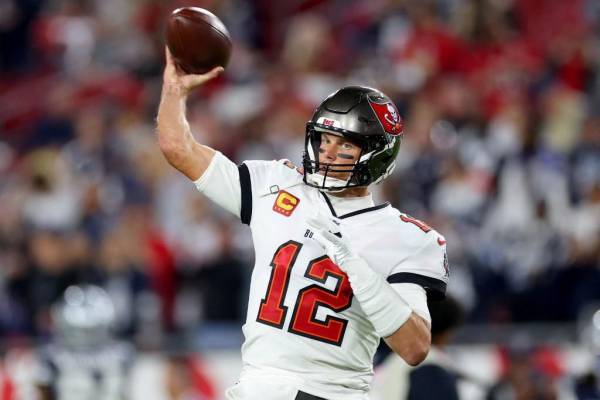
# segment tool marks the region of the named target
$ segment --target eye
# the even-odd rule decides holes
[[[352,144],[348,142],[344,142],[342,145],[342,148],[349,150],[353,150],[355,148]]]

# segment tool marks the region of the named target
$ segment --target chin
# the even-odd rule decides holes
[[[328,178],[332,178],[340,180],[347,180],[349,176],[335,173],[329,173],[327,176]],[[320,171],[319,174],[323,176],[325,175],[323,171]]]

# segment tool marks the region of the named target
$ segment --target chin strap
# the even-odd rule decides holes
[[[312,238],[322,246],[331,260],[343,271],[347,274],[354,294],[360,304],[362,309],[380,337],[387,337],[391,335],[409,319],[413,311],[400,295],[377,273],[368,265],[366,261],[354,253],[350,248],[347,241],[340,232],[339,225],[328,217],[320,215],[307,220],[309,227],[313,232]]]

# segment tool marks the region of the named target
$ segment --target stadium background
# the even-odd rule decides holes
[[[376,196],[435,227],[447,239],[452,276],[448,292],[459,300],[468,314],[464,325],[457,333],[449,352],[479,384],[463,390],[464,398],[480,399],[487,388],[511,373],[516,385],[546,388],[548,398],[573,399],[577,380],[593,369],[600,345],[594,350],[592,315],[600,303],[600,2],[593,0],[285,0],[163,1],[155,0],[5,0],[0,3],[0,279],[0,398],[33,398],[30,368],[36,346],[52,337],[50,307],[69,285],[85,282],[103,285],[117,306],[117,334],[140,351],[131,387],[138,399],[173,399],[186,390],[206,399],[221,399],[222,388],[233,382],[240,368],[239,351],[247,288],[253,258],[249,230],[201,197],[189,182],[165,163],[155,142],[154,121],[160,92],[163,61],[163,22],[170,11],[179,6],[196,5],[210,9],[225,22],[234,40],[234,54],[224,75],[190,96],[188,114],[196,139],[221,151],[234,160],[287,158],[298,163],[303,149],[304,125],[317,103],[341,85],[354,83],[378,86],[395,100],[405,120],[405,137],[395,174],[375,190]],[[168,392],[165,381],[182,389]]]

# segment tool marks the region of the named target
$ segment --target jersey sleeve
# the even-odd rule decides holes
[[[275,160],[271,161],[253,160],[251,161],[244,161],[239,167],[239,177],[241,188],[241,202],[240,215],[241,221],[245,224],[250,225],[252,220],[253,209],[258,199],[268,195],[275,194],[280,190],[299,183],[299,175],[293,167],[286,164],[286,160]]]
[[[237,165],[231,161],[220,152],[216,152],[214,156],[206,170],[200,178],[194,182],[196,188],[214,202],[238,217],[241,217],[241,176],[240,171]]]
[[[422,286],[412,283],[398,283],[391,286],[402,298],[415,313],[429,323],[431,323],[431,318],[427,302],[427,295],[425,290]]]
[[[424,244],[394,267],[387,279],[390,284],[403,283],[412,283],[420,285],[426,290],[428,298],[435,300],[440,300],[444,299],[449,276],[448,262],[446,252],[446,244],[442,237],[433,230],[427,236]]]
[[[205,194],[208,198],[240,218],[242,223],[250,225],[252,218],[252,211],[257,199],[263,196],[276,193],[287,186],[292,185],[298,181],[298,174],[295,169],[285,164],[285,160],[275,161],[266,161],[258,160],[246,161],[238,166],[219,152],[216,152],[208,167],[202,176],[194,182],[198,190]]]

